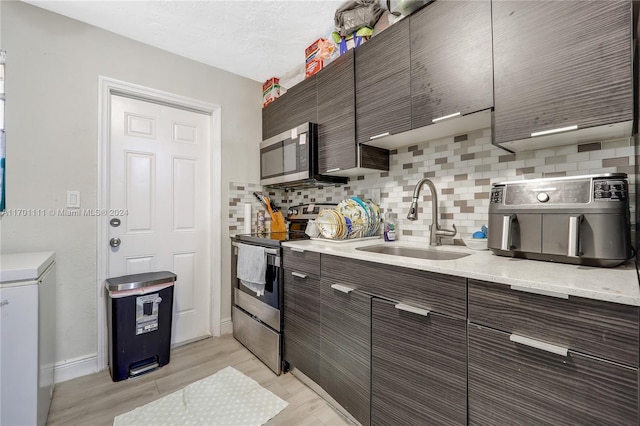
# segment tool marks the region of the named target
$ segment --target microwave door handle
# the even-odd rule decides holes
[[[569,221],[568,251],[567,256],[570,257],[580,257],[579,245],[580,241],[580,225],[584,218],[583,214],[575,216],[570,216]]]

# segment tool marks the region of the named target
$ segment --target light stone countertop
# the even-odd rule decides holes
[[[475,251],[462,246],[451,246],[429,247],[435,250],[470,253],[471,255],[455,260],[427,260],[361,251],[355,248],[383,244],[393,244],[401,246],[419,248],[428,248],[428,242],[420,243],[398,241],[390,243],[380,239],[349,242],[337,242],[313,240],[302,240],[283,242],[283,246],[349,258],[475,279],[516,286],[537,291],[556,293],[635,306],[640,306],[640,288],[635,264],[632,260],[615,268],[602,268],[511,258],[494,255],[491,251]]]

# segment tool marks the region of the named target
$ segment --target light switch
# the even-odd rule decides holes
[[[80,208],[80,191],[67,191],[67,200],[66,207],[69,208]]]

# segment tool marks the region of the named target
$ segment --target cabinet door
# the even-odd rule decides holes
[[[273,111],[270,104],[262,108],[262,140],[265,140],[272,136],[269,130],[270,120],[272,119]]]
[[[557,355],[510,341],[510,334],[470,324],[469,329],[469,364],[468,375],[469,425],[476,425],[632,425],[638,425],[638,370],[570,351],[567,356]]]
[[[430,313],[426,316],[397,309],[394,303],[375,298],[372,302],[372,404],[371,425],[465,425],[467,416],[466,404],[466,320]]]
[[[370,339],[371,325],[371,297],[355,291],[345,293],[331,287],[330,283],[323,281],[321,289],[322,306],[321,311],[321,343],[322,371],[321,386],[344,408],[363,425],[368,425],[370,421],[370,364],[371,344]]]
[[[318,164],[321,174],[337,168],[344,170],[357,167],[355,131],[355,99],[354,66],[354,50],[352,49],[338,58],[325,69],[317,74],[318,110],[319,139],[318,154]]]
[[[320,264],[320,253],[298,248],[286,247],[283,250],[283,261],[284,269],[306,274],[307,273],[312,275],[319,276],[321,271]]]
[[[284,346],[284,359],[315,382],[320,384],[320,282],[319,277],[284,269],[284,324],[283,328]]]
[[[368,142],[373,137],[386,133],[393,134],[400,133],[411,129],[410,57],[409,19],[404,19],[357,48],[355,52],[356,86],[356,125],[357,143]]]
[[[282,98],[287,103],[286,108],[286,118],[287,126],[286,130],[296,127],[306,122],[317,123],[317,104],[316,75],[308,78],[289,89]]]
[[[632,65],[632,18],[630,1],[494,1],[492,5],[494,54],[495,114],[494,134],[496,143],[525,139],[531,137],[531,133],[576,125],[583,128],[632,120],[633,110]]]
[[[470,321],[512,333],[561,346],[580,352],[637,367],[639,355],[640,311],[639,307],[571,296],[566,299],[515,290],[506,285],[469,279],[468,286],[468,315]]]
[[[491,18],[491,2],[487,0],[458,2],[454,1],[435,2],[410,17],[411,49],[411,89],[412,129],[432,124],[433,119],[456,113],[464,115],[493,107],[493,80]]]
[[[0,378],[0,425],[37,425],[39,370],[38,366],[39,310],[39,290],[37,282],[9,287],[0,287]],[[45,299],[42,303],[49,303]]]
[[[262,109],[262,118],[263,140],[267,139],[288,130],[287,115],[287,104],[283,95]]]
[[[362,261],[340,256],[334,256],[322,254],[321,273],[323,280],[331,280],[337,283],[347,282],[364,292],[410,305],[423,308],[447,315],[466,319],[466,296],[467,290],[465,278],[371,262]]]

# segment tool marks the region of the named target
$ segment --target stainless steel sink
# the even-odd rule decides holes
[[[361,247],[356,248],[356,250],[382,254],[431,260],[453,260],[462,258],[471,255],[468,253],[463,253],[419,248],[380,244],[382,245],[377,245]]]

